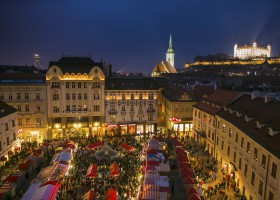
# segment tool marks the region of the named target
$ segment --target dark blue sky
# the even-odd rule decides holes
[[[168,47],[169,34],[172,33],[173,39],[173,46],[175,53],[175,64],[176,68],[182,68],[185,62],[191,62],[196,55],[214,54],[218,52],[223,52],[233,56],[233,46],[236,42],[241,45],[250,44],[256,40],[259,45],[271,44],[273,56],[278,56],[280,52],[280,0],[274,0],[138,0],[27,0],[0,0],[0,64],[29,65],[33,64],[33,54],[38,53],[41,57],[41,62],[46,68],[50,60],[57,60],[63,55],[91,56],[95,61],[100,61],[102,55],[106,62],[113,65],[113,70],[121,70],[131,72],[151,72],[155,64],[165,59],[165,53]]]

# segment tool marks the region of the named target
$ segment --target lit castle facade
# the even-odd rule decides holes
[[[234,46],[234,58],[245,59],[257,57],[270,57],[271,53],[271,47],[269,44],[266,48],[262,47],[258,47],[256,41],[255,43],[254,41],[253,46],[247,46],[247,45],[239,47],[238,46],[236,43]]]

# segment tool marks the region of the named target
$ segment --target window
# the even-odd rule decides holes
[[[80,105],[78,105],[78,111],[82,111],[82,106]]]
[[[232,131],[233,132],[231,127],[230,129],[229,127],[229,137],[233,136],[232,135]]]
[[[59,82],[52,82],[52,88],[59,88],[60,86]]]
[[[211,132],[212,131],[208,130],[208,138],[212,137],[211,136]]]
[[[243,149],[244,145],[244,137],[242,137],[241,140],[241,146]]]
[[[22,126],[22,119],[20,118],[18,118],[18,126]]]
[[[9,137],[8,136],[7,139],[7,147],[10,143]]]
[[[131,107],[130,111],[134,111],[134,105],[131,105]]]
[[[259,182],[259,187],[258,192],[260,195],[261,197],[263,193],[263,182],[261,179]]]
[[[25,99],[29,99],[29,93],[25,93]]]
[[[143,99],[142,94],[139,94],[139,99]]]
[[[12,100],[13,98],[11,92],[9,95],[9,100]]]
[[[4,100],[4,94],[2,92],[0,95],[0,99],[3,100]]]
[[[131,94],[131,100],[134,100],[134,94]]]
[[[125,94],[122,94],[122,100],[125,100]]]
[[[274,193],[270,191],[269,192],[268,200],[274,200]]]
[[[226,126],[224,123],[222,126],[222,131],[225,132]]]
[[[122,105],[122,109],[120,110],[125,111],[125,105]]]
[[[246,176],[247,178],[248,166],[245,162],[244,174],[245,178]]]
[[[26,118],[26,125],[31,125],[31,121],[30,118]]]
[[[99,93],[94,93],[94,100],[99,100],[100,98]]]
[[[276,179],[277,171],[277,164],[273,162],[272,165],[271,172],[271,176]]]
[[[134,121],[134,115],[130,115],[130,121]]]
[[[25,108],[26,112],[29,112],[29,105],[26,105]]]
[[[214,132],[212,132],[212,139],[214,142]]]
[[[96,88],[100,88],[100,82],[93,82],[93,86],[91,87]]]
[[[70,112],[70,105],[66,105],[66,111],[69,112]]]
[[[69,84],[70,86],[69,82],[66,82],[66,88],[69,88]]]
[[[255,146],[254,153],[254,159],[257,160],[258,156],[258,150]]]
[[[224,147],[224,141],[222,139],[222,143],[221,147],[222,151]]]
[[[84,93],[84,100],[87,100],[87,93]]]
[[[17,109],[20,113],[21,111],[21,105],[17,105]]]
[[[230,146],[228,146],[227,150],[227,154],[229,157],[230,153]]]
[[[72,88],[75,88],[75,82],[72,82]]]
[[[53,100],[55,101],[59,100],[59,94],[53,94]]]
[[[236,161],[236,152],[234,150],[234,155],[233,160],[234,164]]]
[[[98,105],[94,105],[93,110],[95,112],[99,112],[100,110],[100,106]]]
[[[36,100],[39,100],[40,98],[40,93],[36,93]]]
[[[83,99],[81,97],[81,93],[78,93],[78,100],[79,100]]]
[[[72,111],[75,112],[76,110],[76,105],[72,105]]]
[[[12,127],[16,126],[15,125],[15,120],[12,120]]]
[[[81,88],[81,82],[78,82],[78,88]]]
[[[19,93],[17,93],[17,99],[20,100],[21,98],[21,94]]]
[[[240,156],[239,161],[239,165],[238,167],[241,171],[242,162],[242,158]]]
[[[66,93],[66,100],[70,100],[70,94],[68,93]]]
[[[153,93],[149,93],[148,99],[153,99],[154,97],[153,98]]]
[[[154,115],[150,114],[148,116],[148,121],[153,121],[153,116]]]
[[[87,83],[85,81],[84,86],[84,88],[87,88]]]
[[[40,105],[37,105],[36,107],[36,111],[39,112],[40,112]]]
[[[262,161],[261,164],[263,168],[266,168],[266,157],[263,153],[262,157]]]
[[[217,136],[216,144],[219,145],[219,137]]]
[[[5,129],[6,131],[9,130],[9,126],[8,123],[5,123]]]
[[[53,113],[59,113],[59,107],[55,106],[53,106]]]
[[[2,142],[0,140],[0,152],[2,149]]]
[[[251,183],[254,187],[255,179],[255,172],[252,171],[251,179]]]
[[[36,125],[41,125],[42,124],[41,119],[42,118],[37,118],[36,121]]]
[[[250,142],[247,142],[247,151],[246,149],[247,153],[250,153]]]
[[[76,97],[74,92],[73,94],[72,92],[72,100],[75,100],[75,96]]]

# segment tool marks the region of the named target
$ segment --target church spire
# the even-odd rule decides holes
[[[174,53],[172,46],[172,36],[170,33],[169,46],[167,52],[168,53]]]

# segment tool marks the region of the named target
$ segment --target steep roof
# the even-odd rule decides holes
[[[210,96],[194,105],[193,107],[197,108],[206,112],[213,115],[220,111],[225,106],[232,102],[234,100],[238,98],[238,97],[242,94],[237,92],[219,89],[210,95]]]
[[[143,77],[111,77],[105,79],[105,90],[157,90],[159,89],[155,79],[151,78]]]
[[[0,100],[0,118],[2,118],[9,115],[17,112],[17,110],[13,107]]]
[[[152,73],[177,73],[176,69],[173,67],[172,66],[170,63],[171,62],[165,61],[160,62],[162,63],[157,63],[154,68]]]
[[[89,73],[91,69],[95,66],[97,66],[103,69],[103,64],[94,62],[90,57],[85,57],[69,56],[65,56],[63,57],[57,61],[50,61],[49,66],[49,68],[54,65],[60,67],[63,73],[76,73],[74,74],[81,73]]]
[[[264,98],[259,98],[259,97],[252,99],[251,96],[246,94],[226,107],[227,109],[220,112],[216,115],[222,118],[233,124],[238,128],[246,133],[246,134],[272,153],[280,159],[280,133],[273,136],[269,136],[269,128],[272,128],[273,131],[280,131],[280,120],[279,116],[280,106],[280,101],[271,101],[265,102]],[[257,129],[257,121],[261,125]],[[245,115],[249,120],[245,121]]]

